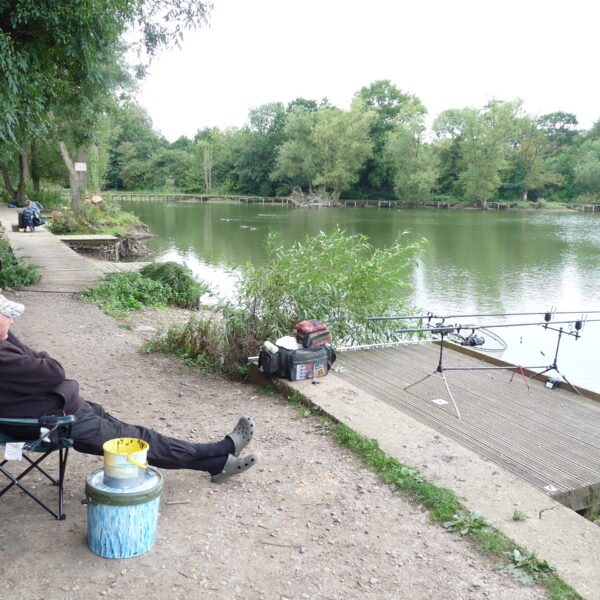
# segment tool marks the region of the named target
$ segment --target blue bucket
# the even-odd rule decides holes
[[[135,488],[124,489],[111,487],[104,484],[104,473],[102,468],[95,470],[86,477],[86,497],[82,502],[87,505],[88,525],[87,529],[88,545],[91,551],[102,557],[119,559],[138,556],[150,550],[155,542],[160,498],[163,485],[162,474],[156,469],[149,467],[143,484]]]

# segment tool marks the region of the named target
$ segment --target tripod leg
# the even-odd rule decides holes
[[[554,365],[552,365],[540,372],[533,373],[529,378],[532,379],[539,375],[542,375],[546,373],[551,370],[556,370],[556,369]],[[528,368],[530,367],[525,367]]]
[[[583,398],[584,397],[578,389],[557,369],[555,369],[556,371],[569,385],[579,396]]]
[[[458,419],[461,420],[461,416],[457,405],[452,394],[443,371],[441,369],[440,373],[442,377],[449,395],[451,399],[457,414]]]

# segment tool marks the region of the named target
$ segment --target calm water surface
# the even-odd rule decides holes
[[[415,268],[413,301],[418,310],[444,314],[505,313],[555,310],[588,312],[600,309],[600,213],[556,213],[512,211],[455,211],[364,209],[296,209],[268,204],[208,203],[123,202],[123,207],[139,216],[157,237],[148,243],[158,260],[175,260],[186,264],[225,295],[232,294],[233,282],[232,270],[248,261],[260,263],[264,259],[263,240],[269,230],[279,231],[284,241],[290,242],[321,231],[330,232],[338,225],[350,233],[365,233],[375,246],[388,246],[406,229],[415,237],[425,237],[428,241]],[[560,370],[571,382],[600,392],[600,359],[598,355],[600,324],[590,321],[600,315],[590,313],[580,340],[563,335],[557,362]],[[526,366],[545,366],[553,363],[557,339],[556,333],[537,327],[495,329],[510,344],[502,358]],[[479,319],[479,323],[531,322],[532,317]]]

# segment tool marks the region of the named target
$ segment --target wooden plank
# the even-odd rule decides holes
[[[88,234],[84,235],[73,235],[55,236],[60,240],[64,242],[88,242],[92,243],[97,242],[101,243],[104,242],[114,242],[119,240],[120,238],[116,236],[112,235],[104,234]]]
[[[344,369],[338,375],[377,398],[448,436],[488,459],[504,467],[575,510],[589,507],[600,494],[600,465],[597,457],[600,453],[600,406],[597,402],[578,396],[565,387],[548,390],[541,381],[528,380],[529,390],[519,373],[510,383],[511,371],[446,371],[445,375],[463,418],[458,419],[440,373],[435,370],[439,361],[439,345],[423,344],[393,348],[339,353],[338,362]],[[445,348],[444,363],[467,367],[486,366],[480,359]],[[449,403],[440,407],[432,401],[439,398]]]

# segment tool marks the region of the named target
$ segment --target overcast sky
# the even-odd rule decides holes
[[[305,0],[215,0],[209,27],[187,33],[181,49],[165,53],[151,65],[151,74],[142,84],[138,100],[149,112],[155,126],[172,142],[182,134],[191,137],[202,127],[244,126],[250,109],[277,100],[285,104],[298,97],[319,100],[326,97],[339,108],[347,108],[358,89],[380,79],[389,79],[402,91],[416,95],[427,107],[430,120],[446,108],[481,107],[491,98],[506,100],[523,98],[526,112],[536,115],[562,110],[576,114],[581,128],[589,128],[600,116],[599,41],[600,3],[594,0]]]

